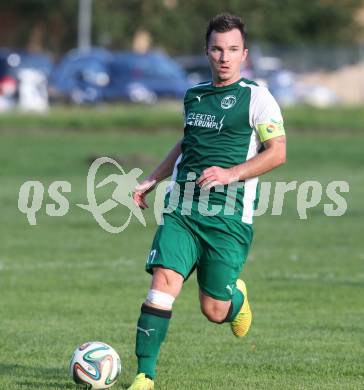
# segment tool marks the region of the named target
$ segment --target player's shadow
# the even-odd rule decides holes
[[[0,377],[7,376],[21,388],[28,389],[38,389],[41,387],[45,387],[56,390],[57,389],[75,389],[75,385],[67,378],[67,373],[64,369],[28,366],[17,364],[6,364],[0,363]]]
[[[83,388],[85,387],[75,385],[68,376],[67,370],[64,368],[41,367],[27,366],[19,364],[10,364],[0,363],[0,377],[4,378],[8,377],[10,382],[14,383],[20,387],[29,390],[39,390],[39,387],[52,390],[61,390],[70,389],[74,390]],[[130,386],[130,382],[126,381],[119,381],[115,386],[115,390],[120,389],[126,389]]]
[[[67,371],[62,368],[52,368],[28,366],[17,364],[6,364],[0,363],[0,377],[7,376],[20,388],[38,390],[40,387],[47,388],[54,390],[77,389],[84,389],[84,387],[80,387],[74,384],[71,379],[67,377]],[[115,390],[120,389],[127,389],[130,385],[129,381],[116,383]]]

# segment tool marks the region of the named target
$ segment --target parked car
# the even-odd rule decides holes
[[[208,61],[207,56],[199,55],[188,55],[186,56],[177,57],[176,61],[180,64],[187,74],[187,77],[189,85],[192,86],[202,82],[211,80],[211,73],[210,66]]]
[[[163,98],[182,99],[188,87],[186,75],[182,68],[173,60],[161,52],[155,51],[152,51],[142,54],[130,52],[118,52],[114,54],[114,59],[110,67],[110,75],[111,81],[108,87],[105,91],[105,100],[127,99],[128,101],[152,103],[159,99]]]
[[[293,72],[285,68],[284,67],[281,59],[273,56],[264,56],[260,54],[254,57],[254,69],[256,77],[255,80],[258,84],[267,86],[280,105],[285,106],[295,105],[298,101],[298,98],[296,76]]]
[[[186,56],[177,57],[176,61],[180,64],[187,74],[187,78],[190,86],[193,86],[199,83],[211,80],[211,71],[208,59],[206,55],[188,55]],[[248,79],[253,79],[253,71],[251,62],[249,56],[246,61],[242,64],[241,69],[241,77],[244,77]]]
[[[86,52],[75,49],[66,54],[58,65],[54,69],[50,77],[50,94],[53,99],[58,99],[63,98],[79,104],[86,103],[94,103],[102,100],[104,96],[104,89],[110,84],[109,70],[110,64],[113,60],[113,54],[107,50],[98,48],[94,48]]]
[[[76,103],[95,103],[101,101],[127,100],[133,102],[153,103],[161,98],[182,98],[188,86],[185,74],[179,65],[162,53],[154,51],[143,54],[128,52],[113,52],[96,48],[86,52],[75,50],[66,55],[55,69],[50,79],[52,96],[56,98],[62,96]]]

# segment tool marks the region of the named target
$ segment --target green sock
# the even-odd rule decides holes
[[[244,300],[244,296],[240,290],[239,289],[235,289],[235,291],[233,295],[232,296],[231,305],[229,309],[229,311],[226,318],[224,322],[232,322],[235,318],[236,316],[239,312],[243,304]]]
[[[141,308],[141,314],[139,318],[137,326],[136,345],[136,355],[138,359],[138,373],[145,373],[147,377],[154,378],[156,374],[156,365],[161,345],[164,340],[167,333],[169,322],[171,317],[172,311],[154,308],[143,304]]]

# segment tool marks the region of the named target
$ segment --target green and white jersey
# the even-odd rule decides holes
[[[204,169],[213,166],[227,168],[240,164],[257,155],[264,141],[284,134],[282,114],[277,103],[266,87],[259,86],[253,82],[243,78],[229,86],[216,87],[210,82],[199,84],[187,90],[184,100],[184,137],[182,143],[182,153],[176,162],[172,178],[174,182],[179,184],[181,191],[179,202],[183,202],[183,193],[188,182],[188,187],[192,188],[192,181],[199,178]],[[228,185],[213,188],[208,195],[207,209],[217,205],[223,206],[218,214],[240,219],[246,223],[251,224],[254,210],[258,196],[258,178],[252,178],[236,184],[235,190],[230,191]],[[192,204],[192,212],[198,211],[198,203],[201,198],[201,190],[196,184],[193,188]],[[227,213],[224,212],[230,200],[234,208]]]

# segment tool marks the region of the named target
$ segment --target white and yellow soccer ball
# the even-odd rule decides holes
[[[102,342],[95,341],[84,343],[75,350],[70,361],[69,372],[75,383],[79,385],[85,385],[86,389],[94,390],[107,389],[114,385],[121,373],[121,361],[117,352],[110,346]]]

